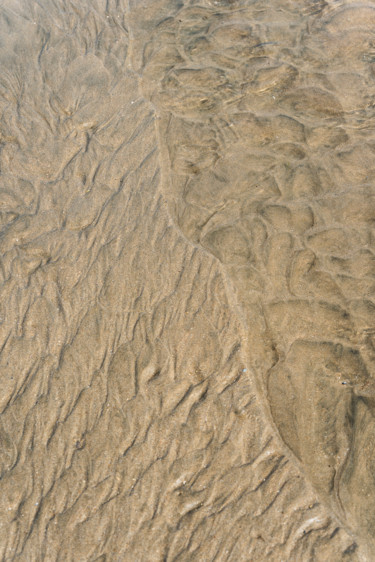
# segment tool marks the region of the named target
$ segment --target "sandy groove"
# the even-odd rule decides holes
[[[0,11],[1,47],[1,238],[1,415],[0,544],[2,560],[126,560],[357,560],[354,541],[332,521],[276,443],[263,419],[240,354],[244,346],[239,321],[228,305],[222,269],[216,258],[186,240],[171,220],[160,181],[160,157],[153,106],[141,96],[138,73],[131,70],[128,57],[129,31],[123,2],[50,2],[42,3],[4,2]]]

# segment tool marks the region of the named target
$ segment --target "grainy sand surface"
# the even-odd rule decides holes
[[[375,2],[347,2],[343,0],[2,0],[0,12],[0,561],[50,562],[263,562],[373,562],[375,553]]]

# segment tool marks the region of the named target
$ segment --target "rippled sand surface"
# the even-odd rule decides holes
[[[3,0],[0,11],[0,559],[26,561],[169,562],[176,561],[359,561],[375,561],[375,2],[259,0]]]

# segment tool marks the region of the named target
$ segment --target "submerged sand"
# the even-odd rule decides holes
[[[375,422],[374,181],[375,3],[309,0],[302,5],[286,0],[105,0],[59,1],[5,0],[0,8],[0,288],[0,560],[49,561],[369,561],[375,560]]]

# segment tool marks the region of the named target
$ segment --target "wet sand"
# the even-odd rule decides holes
[[[0,381],[0,559],[30,561],[333,561],[375,561],[375,369],[375,230],[374,101],[375,87],[375,3],[311,0],[299,5],[288,0],[189,0],[5,1],[0,8]]]

